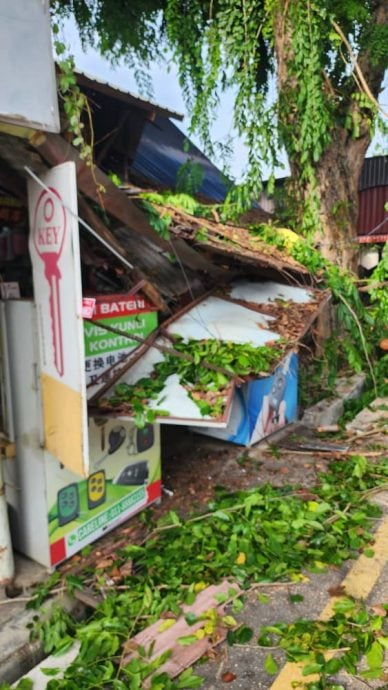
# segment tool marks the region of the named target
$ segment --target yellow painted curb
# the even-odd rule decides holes
[[[361,555],[357,560],[341,584],[345,587],[346,595],[359,599],[366,599],[371,592],[378,580],[388,560],[388,517],[386,517],[379,527],[374,536],[375,541],[373,548],[375,555],[371,558]],[[288,662],[282,669],[268,690],[293,690],[294,683],[298,682],[302,683],[311,682],[319,677],[315,675],[302,676],[303,664]],[[332,597],[319,616],[319,620],[328,620],[333,613],[333,607],[339,597]]]

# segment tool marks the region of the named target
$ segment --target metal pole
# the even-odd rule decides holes
[[[8,584],[13,580],[14,574],[14,560],[8,519],[7,504],[5,494],[5,487],[3,477],[3,459],[0,455],[0,587]]]

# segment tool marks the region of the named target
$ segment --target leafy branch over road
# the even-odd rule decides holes
[[[330,565],[338,566],[345,560],[363,552],[366,557],[373,555],[373,525],[381,512],[379,507],[368,502],[368,495],[387,486],[388,468],[383,465],[370,465],[363,456],[353,456],[347,460],[334,462],[311,493],[294,486],[275,488],[269,485],[232,494],[220,489],[206,514],[183,519],[175,512],[171,511],[155,525],[150,524],[149,539],[142,545],[128,545],[119,551],[110,569],[84,573],[83,577],[68,576],[69,586],[81,588],[89,581],[104,598],[86,623],[77,623],[66,614],[57,613],[49,624],[38,620],[34,633],[44,641],[46,652],[67,649],[77,638],[81,644],[79,655],[66,671],[63,679],[52,678],[48,685],[49,690],[69,690],[76,686],[80,690],[98,687],[117,688],[141,688],[145,677],[158,676],[157,665],[144,657],[132,659],[130,667],[121,665],[123,643],[145,627],[161,618],[180,616],[182,604],[193,605],[199,591],[226,576],[238,581],[242,588],[248,590],[253,584],[277,581],[304,581],[303,569],[318,572]],[[175,681],[155,681],[150,688],[196,687],[197,676],[189,675],[186,684],[174,685]],[[113,571],[125,573],[119,586],[114,586]],[[243,605],[237,598],[234,608],[241,609]],[[36,605],[40,607],[41,599],[37,591]]]

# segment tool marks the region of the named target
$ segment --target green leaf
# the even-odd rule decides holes
[[[203,678],[194,674],[193,669],[189,666],[179,677],[177,683],[177,688],[180,690],[192,688],[196,688],[202,686]]]
[[[368,669],[370,670],[362,671],[360,674],[361,677],[369,680],[381,678],[384,672],[384,670],[381,666],[380,668]],[[383,690],[384,690],[384,685],[382,689]]]
[[[322,664],[316,663],[312,663],[314,664],[309,664],[303,667],[302,671],[302,675],[305,676],[311,675],[313,674],[320,673],[323,667]]]
[[[176,619],[170,619],[172,618],[168,619],[164,619],[163,621],[158,628],[157,632],[160,633],[161,633],[170,628],[176,623]]]
[[[74,639],[68,636],[65,636],[58,647],[57,647],[53,653],[53,656],[57,657],[62,655],[66,653],[74,644]]]
[[[144,588],[143,603],[146,608],[150,608],[153,600],[153,594],[151,588],[145,584]]]
[[[275,675],[277,674],[279,669],[278,665],[276,661],[271,653],[269,653],[266,657],[264,664],[264,667],[266,671],[269,675]]]
[[[337,673],[343,666],[343,662],[341,658],[332,658],[327,661],[324,666],[324,672],[328,675],[332,675]]]
[[[27,678],[23,678],[16,684],[18,685],[14,686],[16,690],[32,690],[33,688],[33,683],[31,679]]]
[[[374,641],[371,646],[369,650],[366,654],[366,658],[369,669],[374,669],[381,668],[383,663],[384,657],[384,653],[383,648],[378,641]]]
[[[368,558],[372,558],[375,556],[375,552],[373,549],[369,548],[363,550],[363,555]]]
[[[245,625],[243,625],[235,631],[235,640],[240,644],[245,644],[250,641],[253,637],[254,634],[253,629]]]
[[[191,592],[189,591],[186,595],[185,599],[185,603],[190,606],[191,605],[196,601],[196,594],[195,592]]]
[[[196,614],[190,611],[185,614],[185,619],[188,625],[190,626],[194,624],[198,621],[198,618]]]
[[[224,593],[219,593],[215,595],[214,594],[214,598],[217,603],[224,603],[229,600],[227,599],[229,598],[228,594]],[[231,596],[233,596],[232,594]]]
[[[213,516],[217,518],[226,522],[230,522],[231,521],[231,517],[225,512],[221,510],[218,510],[213,513]]]
[[[40,670],[44,675],[49,676],[54,676],[58,674],[62,669],[59,667],[40,667]]]
[[[222,622],[225,626],[229,627],[233,627],[237,625],[237,622],[233,616],[229,615],[226,615],[222,617]]]
[[[352,456],[352,459],[354,463],[353,476],[359,478],[363,477],[367,469],[368,463],[367,464],[367,459],[363,456]]]
[[[178,644],[182,645],[183,646],[188,646],[198,641],[198,638],[194,635],[185,635],[187,636],[182,636],[178,638],[177,639]]]
[[[234,613],[238,613],[242,611],[244,607],[244,603],[241,598],[237,598],[233,601],[232,608],[232,609]]]
[[[175,511],[169,511],[168,516],[169,514],[169,518],[172,524],[176,526],[181,526],[181,521],[179,517]]]
[[[346,613],[354,610],[356,605],[354,601],[351,599],[347,598],[343,598],[334,603],[334,611],[337,613]]]
[[[236,631],[231,630],[229,629],[227,633],[226,639],[229,646],[232,646],[236,641]]]
[[[70,575],[66,575],[66,583],[68,588],[70,592],[73,592],[75,588],[76,589],[81,591],[82,590],[84,585],[83,580],[83,579],[78,576],[69,574]]]

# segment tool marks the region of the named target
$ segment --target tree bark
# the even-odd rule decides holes
[[[370,137],[367,133],[361,138],[349,141],[349,134],[345,129],[337,128],[333,133],[333,141],[320,160],[316,170],[317,180],[317,189],[320,199],[320,217],[322,230],[316,234],[315,241],[323,256],[338,264],[356,272],[358,257],[357,229],[358,207],[358,185],[366,151],[370,142]]]

